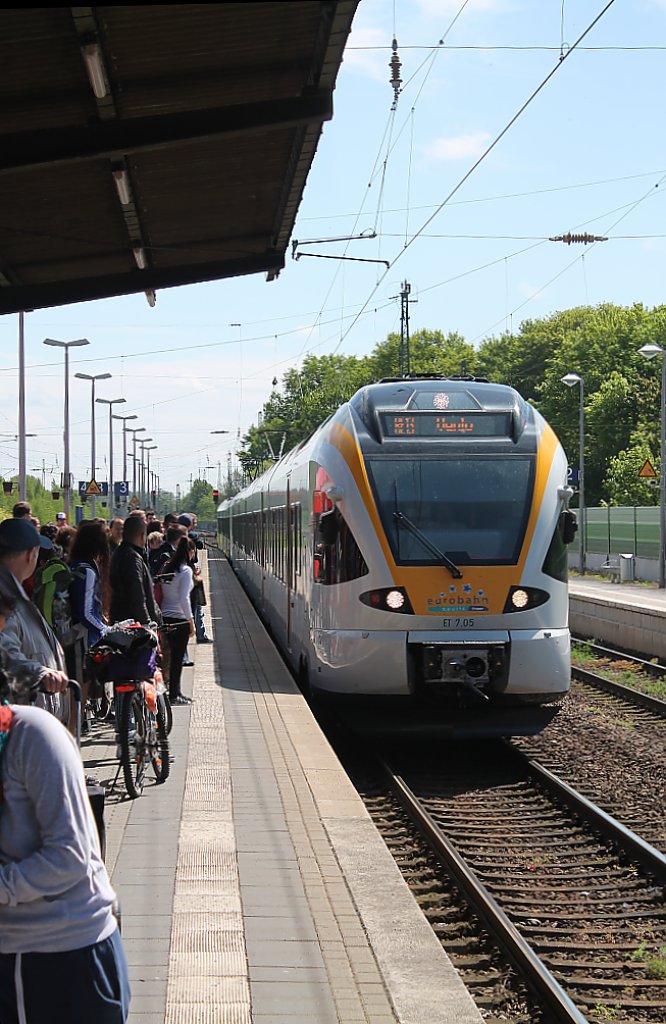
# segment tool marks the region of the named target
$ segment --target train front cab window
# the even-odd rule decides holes
[[[534,460],[528,456],[493,457],[474,456],[465,458],[438,457],[401,459],[373,458],[366,463],[382,521],[397,564],[431,564],[437,559],[417,533],[422,535],[457,564],[515,564],[522,544],[530,509],[534,475]]]
[[[348,582],[366,575],[369,570],[354,536],[342,513],[320,492],[315,492],[315,497],[313,521],[314,527],[314,544],[313,571],[315,582],[324,585],[332,585]],[[321,498],[317,501],[317,494],[321,494]]]

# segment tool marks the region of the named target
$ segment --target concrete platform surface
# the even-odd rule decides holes
[[[207,630],[216,644],[189,645],[196,667],[183,670],[183,690],[196,698],[191,708],[176,707],[170,743],[174,759],[166,785],[149,784],[139,801],[126,799],[121,778],[108,791],[106,813],[108,836],[107,865],[122,905],[123,937],[132,979],[131,1024],[427,1024],[478,1024],[483,1019],[407,887],[388,850],[226,562],[214,551],[203,564],[208,576]],[[82,747],[86,769],[109,786],[117,770],[112,726],[96,723]]]

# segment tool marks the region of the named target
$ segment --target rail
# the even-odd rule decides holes
[[[424,774],[426,798],[420,797],[384,762],[382,766],[394,795],[446,868],[489,933],[511,959],[556,1024],[583,1024],[587,1019],[582,1010],[593,1007],[599,991],[605,987],[618,1000],[623,977],[622,945],[612,947],[607,961],[590,955],[589,941],[564,943],[572,956],[554,956],[552,936],[556,927],[560,942],[567,939],[567,930],[580,920],[578,906],[562,888],[563,878],[571,876],[571,897],[580,892],[581,904],[595,924],[608,913],[609,923],[615,921],[619,905],[625,915],[650,918],[654,928],[661,914],[655,888],[666,881],[666,857],[536,762],[522,754],[507,742],[504,748],[517,767],[516,780],[527,777],[543,798],[563,807],[562,824],[549,813],[535,808],[535,831],[524,822],[516,826],[510,813],[501,818],[508,838],[516,833],[516,844],[508,858],[515,869],[513,876],[506,869],[493,844],[499,804],[488,801],[488,812],[470,818],[471,805],[456,799],[461,793],[455,784],[451,803],[439,810],[441,788],[435,784],[429,770]],[[553,841],[565,850],[565,874],[539,877],[539,867],[535,867],[535,884],[522,890],[520,879],[525,867],[519,856],[527,839],[540,831],[542,850],[553,850]],[[650,976],[632,981],[639,991],[628,991],[620,998],[626,1011],[650,1007],[650,986],[656,987]],[[532,803],[521,786],[503,780],[497,790],[523,819]],[[628,859],[646,872],[642,880],[624,868]],[[541,929],[535,948],[521,932],[526,927],[529,933]],[[491,777],[496,778],[498,761],[494,760]],[[485,786],[474,786],[474,793],[485,792]],[[587,885],[586,871],[595,882]],[[565,980],[561,983],[558,975],[565,971]],[[497,900],[491,889],[498,888]],[[445,825],[437,823],[441,814]],[[499,904],[507,901],[507,911]],[[601,852],[608,843],[608,854]],[[481,837],[487,830],[485,845]],[[540,864],[538,851],[534,863]]]
[[[402,779],[393,773],[387,764],[383,765],[393,791],[422,834],[443,860],[446,866],[489,931],[517,965],[529,983],[553,1014],[558,1024],[587,1024],[587,1019],[578,1009],[545,965],[515,927],[473,870],[468,865]]]

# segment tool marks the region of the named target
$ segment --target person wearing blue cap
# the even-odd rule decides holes
[[[0,595],[10,602],[12,610],[8,615],[4,631],[0,635],[0,664],[10,676],[30,680],[30,690],[39,690],[35,702],[50,711],[63,721],[69,721],[69,696],[65,693],[68,683],[63,650],[53,631],[25,592],[23,585],[35,570],[40,548],[53,549],[52,541],[40,534],[28,518],[11,518],[0,523]]]

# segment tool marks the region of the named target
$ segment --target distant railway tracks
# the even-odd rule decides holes
[[[543,1020],[581,1024],[585,1021],[663,1022],[666,1016],[666,912],[663,901],[666,858],[551,775],[505,745],[457,748],[454,756],[442,757],[441,746],[430,754],[391,753],[386,770],[393,798],[375,788],[367,802],[424,910],[484,1012],[506,1019],[535,1021],[543,1010]],[[483,934],[486,930],[515,966],[536,1001],[526,1006],[523,988],[511,981]],[[396,800],[415,825],[406,823]],[[455,880],[455,887],[442,881],[447,875]],[[426,852],[416,833],[425,837]]]
[[[607,678],[597,673],[574,665],[572,669],[572,678],[623,700],[628,704],[643,708],[662,718],[666,718],[666,701],[637,689]],[[584,644],[586,649],[591,653],[610,664],[625,663],[638,671],[658,680],[666,680],[666,667],[660,664],[603,646],[583,638],[571,637],[574,644]]]

